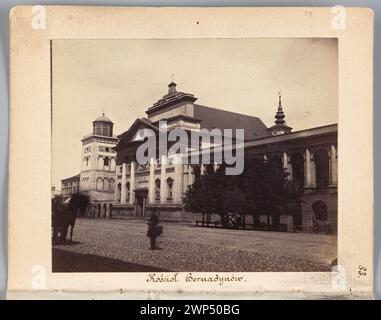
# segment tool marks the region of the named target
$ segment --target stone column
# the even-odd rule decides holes
[[[289,174],[288,179],[291,181],[293,181],[293,168],[291,160],[291,157],[288,157],[288,172]]]
[[[130,200],[129,202],[131,205],[134,204],[135,196],[135,190],[134,192],[135,186],[135,169],[136,165],[135,161],[131,161],[130,176]]]
[[[179,202],[178,203],[182,202],[183,190],[183,169],[184,165],[180,162],[182,161],[177,161],[175,164],[175,174],[174,185],[173,187],[175,191],[175,202]]]
[[[283,152],[282,162],[283,168],[286,173],[288,173],[287,179],[290,181],[292,180],[291,171],[290,165],[288,160],[288,156],[286,152]]]
[[[336,149],[334,145],[331,145],[330,160],[330,185],[333,186],[337,186],[337,154]]]
[[[164,203],[166,202],[167,194],[167,184],[166,177],[167,157],[164,155],[163,154],[160,161],[161,165],[160,182],[160,203]]]
[[[288,157],[286,152],[283,152],[282,162],[283,166],[283,169],[288,170]]]
[[[193,183],[192,168],[192,166],[190,165],[188,165],[188,186],[192,185]]]
[[[149,204],[154,204],[155,202],[155,159],[151,158],[150,161],[149,167],[150,169],[149,182],[148,201]]]
[[[312,155],[311,160],[311,186],[312,188],[316,188],[316,168],[315,161]]]
[[[122,165],[122,171],[121,188],[121,204],[126,204],[126,174],[127,164],[124,162]]]
[[[311,162],[311,155],[309,149],[306,148],[305,153],[305,168],[304,172],[305,176],[305,188],[312,188],[312,181]]]
[[[117,204],[118,200],[118,171],[116,167],[115,174],[114,191],[114,204]]]

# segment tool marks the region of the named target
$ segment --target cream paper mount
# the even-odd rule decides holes
[[[373,291],[373,11],[365,8],[178,8],[138,8],[75,6],[20,6],[12,9],[10,16],[10,101],[9,217],[8,298],[100,298],[174,298],[288,298],[350,297],[372,298]],[[215,227],[205,228],[205,217],[183,210],[182,195],[198,176],[195,168],[188,165],[173,168],[162,163],[151,169],[128,158],[122,142],[140,127],[155,129],[156,121],[166,118],[170,124],[193,131],[219,120],[227,128],[226,119],[239,128],[245,120],[251,137],[244,144],[248,154],[261,155],[267,164],[270,158],[264,148],[280,155],[284,168],[296,183],[299,171],[293,152],[302,147],[300,173],[304,200],[299,218],[293,210],[291,215],[282,214],[280,224],[273,218],[258,216],[259,223],[249,213],[246,226],[226,213],[226,222],[217,214],[210,217]],[[72,243],[52,242],[55,198],[70,201],[77,192],[88,194],[90,203],[76,220]],[[158,240],[162,250],[149,250],[149,240],[146,236],[147,220],[158,207],[163,234]],[[326,205],[312,207],[312,202],[319,198]],[[321,144],[326,153],[318,153]],[[67,210],[62,202],[59,210]]]

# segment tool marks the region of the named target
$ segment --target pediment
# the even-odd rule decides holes
[[[131,136],[129,140],[129,142],[145,141],[143,139],[150,135],[152,135],[154,134],[152,128],[148,128],[148,127],[141,125],[132,132],[131,131]]]
[[[142,118],[136,119],[129,129],[118,137],[121,138],[119,139],[130,142],[137,141],[142,141],[143,137],[147,134],[158,131],[158,127],[152,124],[152,122],[147,119]]]

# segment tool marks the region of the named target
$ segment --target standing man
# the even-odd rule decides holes
[[[162,234],[162,226],[159,226],[159,220],[158,218],[159,212],[157,211],[153,213],[148,221],[148,224],[147,237],[151,238],[150,239],[150,249],[152,250],[161,249],[157,247],[156,246],[156,237],[157,237]]]

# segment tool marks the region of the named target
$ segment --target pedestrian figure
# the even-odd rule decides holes
[[[159,249],[161,248],[156,247],[156,237],[160,236],[162,233],[162,226],[158,226],[159,222],[158,216],[159,214],[157,211],[153,213],[148,221],[148,224],[147,237],[151,238],[150,239],[150,249],[155,250],[155,249]]]

